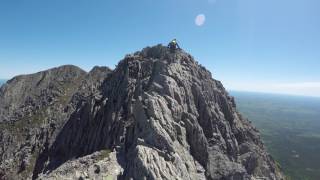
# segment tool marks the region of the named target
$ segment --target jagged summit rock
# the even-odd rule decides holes
[[[213,79],[211,73],[196,62],[192,56],[181,50],[170,52],[165,46],[157,45],[126,56],[114,70],[103,67],[96,67],[88,73],[72,67],[65,75],[50,73],[50,77],[36,74],[15,78],[0,89],[0,102],[5,102],[0,107],[0,142],[2,147],[0,151],[0,179],[68,179],[104,179],[179,179],[187,180],[204,179],[251,180],[258,179],[281,180],[283,176],[271,157],[266,151],[255,128],[237,112],[234,100],[227,92],[219,81]],[[13,93],[22,98],[13,101]],[[43,89],[36,85],[43,84]],[[31,82],[26,84],[24,79]],[[49,74],[45,70],[42,74]]]

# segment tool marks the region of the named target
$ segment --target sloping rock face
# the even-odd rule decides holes
[[[66,99],[60,100],[59,96],[54,96],[53,104],[44,104],[40,109],[45,108],[45,115],[38,117],[39,122],[31,126],[21,127],[25,131],[26,135],[21,132],[13,132],[16,126],[30,121],[29,117],[38,112],[37,108],[30,108],[20,113],[20,106],[24,106],[27,102],[19,98],[18,105],[11,102],[17,110],[6,111],[7,104],[0,106],[1,127],[5,130],[0,132],[0,143],[6,145],[0,151],[2,179],[25,179],[26,177],[35,179],[68,178],[97,179],[101,178],[118,179],[179,179],[184,180],[207,179],[211,180],[222,179],[228,180],[263,179],[277,180],[283,177],[277,166],[265,149],[260,139],[258,131],[245,119],[237,112],[234,99],[230,97],[220,82],[213,79],[211,73],[195,61],[192,56],[182,51],[171,52],[165,47],[159,45],[146,48],[139,52],[125,57],[114,70],[94,68],[89,74],[81,71],[70,76],[70,81],[62,80],[61,83],[69,87],[70,91]],[[18,94],[23,93],[15,87],[12,79],[8,84],[1,88],[0,102],[10,102],[9,95],[13,90]],[[31,85],[29,89],[25,94],[33,93],[36,98],[43,98],[37,91],[37,86]],[[110,150],[108,157],[96,158],[96,154],[102,153]],[[105,170],[97,171],[91,169],[107,169],[113,166],[116,171]],[[31,75],[33,84],[37,84],[36,75]],[[59,81],[49,79],[53,84]],[[80,162],[87,162],[83,166]],[[67,88],[62,88],[64,93]]]
[[[123,173],[123,169],[118,162],[116,152],[110,152],[107,150],[104,151],[96,152],[92,154],[72,160],[68,161],[52,171],[51,173],[45,174],[41,174],[37,179],[53,180],[68,179],[83,179],[106,180],[115,180],[122,171]]]
[[[67,65],[34,74],[18,76],[10,80],[0,88],[0,94],[0,179],[31,179],[33,174],[34,168],[37,160],[41,152],[45,151],[54,141],[59,132],[74,110],[73,104],[70,102],[75,94],[83,94],[88,96],[94,93],[98,87],[111,71],[111,70],[105,67],[95,67],[91,72],[87,73],[75,66]]]

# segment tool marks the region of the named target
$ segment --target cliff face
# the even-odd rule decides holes
[[[113,71],[106,68],[94,68],[89,74],[73,66],[66,66],[26,76],[15,77],[0,89],[0,145],[0,179],[25,179],[26,177],[36,179],[75,178],[108,179],[181,179],[185,180],[204,179],[283,179],[276,165],[265,149],[255,128],[237,112],[234,99],[230,97],[220,82],[213,79],[209,71],[200,65],[188,54],[182,51],[171,53],[165,47],[158,45],[125,57]]]

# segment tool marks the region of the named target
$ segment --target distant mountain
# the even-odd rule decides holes
[[[230,92],[235,97],[239,110],[243,115],[251,120],[261,131],[262,137],[267,147],[271,153],[282,166],[285,172],[294,180],[302,180],[300,179],[311,180],[320,179],[320,158],[319,154],[320,150],[320,98],[294,96],[243,92]]]
[[[33,74],[15,77],[0,89],[0,179],[101,179],[170,180],[174,179],[193,180],[250,180],[257,179],[278,180],[283,179],[281,172],[261,142],[258,130],[238,113],[233,98],[228,95],[221,82],[213,79],[211,73],[195,61],[192,56],[181,50],[171,51],[166,47],[160,45],[148,48],[127,56],[112,70],[105,67],[97,67],[88,73],[75,66],[64,66]]]
[[[6,82],[8,80],[0,79],[0,86]]]

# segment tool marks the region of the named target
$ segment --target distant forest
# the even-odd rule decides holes
[[[279,95],[257,93],[239,92],[231,92],[231,95],[235,97],[238,108],[238,110],[256,126],[260,131],[265,144],[268,150],[281,166],[283,170],[290,179],[297,180],[313,180],[320,179],[320,158],[319,154],[320,150],[320,98]]]

